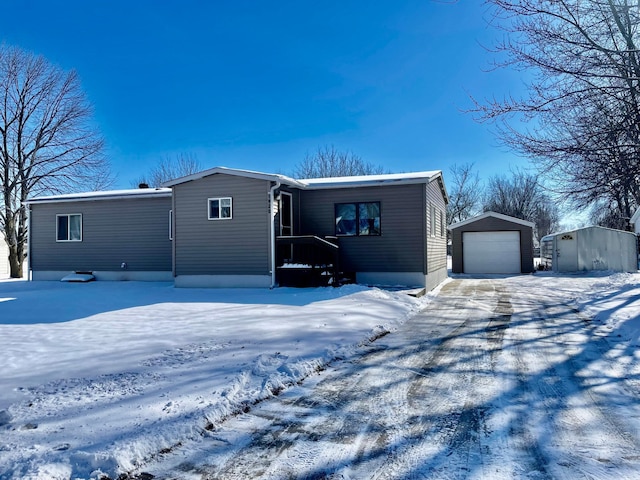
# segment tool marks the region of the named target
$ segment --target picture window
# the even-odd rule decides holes
[[[336,235],[349,236],[377,236],[381,235],[381,213],[380,202],[361,202],[357,203],[341,203],[335,205],[335,229]]]

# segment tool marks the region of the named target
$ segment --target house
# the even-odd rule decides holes
[[[638,268],[637,241],[635,234],[628,232],[596,226],[592,226],[575,230],[547,235],[541,239],[541,264],[545,269],[557,272],[572,272],[598,270],[608,270],[626,272],[635,272]]]
[[[486,212],[478,216],[453,224],[449,227],[452,239],[452,273],[489,274],[530,273],[534,271],[533,252],[533,223],[528,221],[493,212]]]
[[[440,171],[298,180],[282,175],[218,167],[168,182],[164,188],[90,193],[36,198],[29,201],[31,226],[30,267],[34,279],[58,279],[72,271],[91,271],[99,279],[173,280],[176,286],[209,287],[268,287],[293,283],[314,284],[310,279],[338,282],[345,277],[364,284],[415,286],[431,289],[447,277],[445,211],[448,198]]]
[[[10,273],[9,261],[8,259],[9,253],[9,249],[7,244],[2,236],[0,234],[0,278],[8,276]]]

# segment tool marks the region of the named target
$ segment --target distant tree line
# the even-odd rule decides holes
[[[472,162],[461,165],[453,165],[450,169],[450,178],[446,181],[450,200],[447,210],[448,223],[452,224],[474,216],[483,212],[490,211],[529,221],[534,223],[534,234],[538,240],[559,228],[560,210],[557,204],[539,181],[536,175],[517,170],[508,175],[497,175],[489,178],[483,185],[478,175],[474,170]]]

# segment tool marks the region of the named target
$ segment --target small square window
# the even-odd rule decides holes
[[[208,220],[224,220],[232,218],[232,197],[223,197],[221,198],[208,198]]]
[[[82,214],[60,214],[56,216],[56,241],[61,242],[82,241]]]

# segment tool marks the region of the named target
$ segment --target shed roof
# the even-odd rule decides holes
[[[531,227],[532,228],[534,227],[534,223],[532,222],[509,216],[495,212],[491,211],[482,214],[478,216],[467,219],[456,223],[449,226],[450,231],[489,217],[497,218],[509,222]]]
[[[549,234],[543,237],[540,241],[544,241],[549,240],[559,235],[563,235],[571,233],[574,233],[582,231],[591,230],[612,231],[620,234],[635,235],[635,233],[626,231],[599,226],[589,226],[585,227]]]

